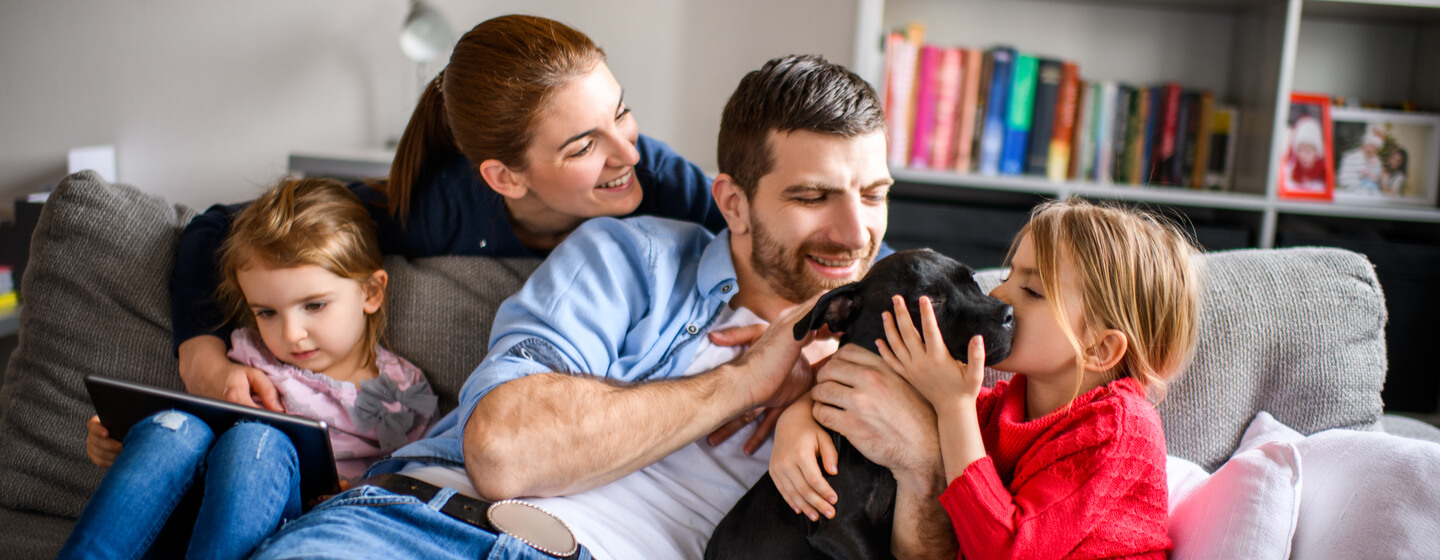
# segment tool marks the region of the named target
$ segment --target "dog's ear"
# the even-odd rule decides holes
[[[827,325],[832,333],[839,333],[845,331],[853,320],[852,311],[858,307],[858,299],[861,293],[861,283],[853,282],[830,291],[821,296],[812,310],[795,325],[794,334],[796,340],[802,340],[812,331],[818,330],[822,324]]]

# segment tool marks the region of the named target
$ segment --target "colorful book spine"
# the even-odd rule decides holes
[[[1005,143],[1007,114],[1012,72],[1015,60],[1014,48],[1000,47],[991,51],[993,58],[989,91],[986,102],[986,114],[981,135],[979,172],[983,175],[999,175],[1002,152]]]
[[[999,173],[1007,175],[1017,175],[1025,172],[1029,146],[1028,140],[1032,122],[1038,62],[1034,55],[1020,54],[1015,58],[1005,128],[1005,135]]]
[[[1139,163],[1140,167],[1140,184],[1151,184],[1154,179],[1151,174],[1151,162],[1155,147],[1157,124],[1160,118],[1160,99],[1163,94],[1162,87],[1151,87],[1146,89],[1149,106],[1144,126],[1144,135],[1141,156]]]
[[[1050,59],[1040,59],[1037,64],[1037,73],[1027,160],[1024,171],[1028,174],[1039,175],[1048,175],[1049,155],[1052,142],[1063,70],[1063,64],[1060,60]]]
[[[1090,179],[1087,169],[1087,161],[1092,161],[1094,157],[1093,151],[1090,147],[1090,123],[1094,109],[1094,82],[1080,80],[1078,89],[1076,87],[1076,130],[1070,138],[1070,169],[1066,175],[1071,180],[1082,181]]]
[[[907,108],[904,101],[909,98],[909,84],[905,78],[904,64],[906,43],[903,33],[897,31],[889,33],[886,38],[885,105],[885,112],[887,129],[888,151],[887,161],[892,165],[903,165],[904,154],[908,144],[908,126],[906,122]]]
[[[1212,92],[1205,91],[1200,94],[1199,128],[1196,140],[1196,153],[1190,186],[1195,189],[1205,188],[1205,177],[1210,157],[1211,141],[1214,119],[1214,97]]]
[[[1079,106],[1074,139],[1074,155],[1072,159],[1074,170],[1070,179],[1082,181],[1089,181],[1094,179],[1093,172],[1095,157],[1093,127],[1094,127],[1095,111],[1099,95],[1098,82],[1090,81],[1082,84],[1080,97],[1078,99]]]
[[[1113,139],[1116,100],[1118,88],[1116,82],[1106,81],[1100,84],[1096,104],[1095,117],[1093,125],[1095,149],[1094,180],[1100,183],[1112,183],[1112,172],[1114,144]]]
[[[911,139],[911,148],[908,163],[909,167],[920,169],[930,168],[930,161],[937,99],[938,73],[941,49],[933,45],[924,45],[920,47],[916,81],[916,99],[914,123]]]
[[[1131,156],[1128,152],[1128,142],[1129,116],[1134,107],[1132,103],[1135,89],[1131,86],[1123,84],[1117,84],[1116,88],[1115,111],[1113,115],[1111,139],[1112,144],[1111,181],[1116,184],[1127,184],[1129,179],[1128,169]]]
[[[1061,77],[1056,105],[1056,111],[1045,175],[1052,181],[1063,181],[1071,175],[1071,153],[1080,95],[1080,84],[1078,76],[1078,66],[1072,62],[1065,62],[1062,66]]]
[[[1144,131],[1144,126],[1149,108],[1149,90],[1143,87],[1134,89],[1131,95],[1127,120],[1125,139],[1125,160],[1124,183],[1133,185],[1142,183],[1144,175],[1142,171]]]
[[[981,96],[983,80],[982,76],[985,54],[978,49],[966,49],[963,65],[964,72],[957,124],[956,153],[953,169],[962,172],[971,172],[975,144],[977,124],[977,112],[983,116]]]
[[[1206,169],[1204,187],[1209,190],[1230,191],[1235,159],[1235,135],[1239,132],[1239,109],[1232,107],[1216,106],[1213,110],[1210,155]]]
[[[955,151],[958,106],[962,84],[964,50],[957,48],[945,48],[940,51],[937,79],[937,88],[935,108],[935,124],[931,141],[930,168],[945,170],[952,169]]]
[[[1177,178],[1173,177],[1176,137],[1176,128],[1180,99],[1180,89],[1177,84],[1171,83],[1160,87],[1160,104],[1158,108],[1161,112],[1157,125],[1156,137],[1152,154],[1150,175],[1152,184],[1163,185],[1174,185]]]
[[[1171,181],[1170,185],[1185,187],[1188,180],[1187,167],[1187,158],[1193,165],[1193,137],[1190,130],[1191,123],[1195,117],[1193,109],[1196,105],[1193,92],[1182,92],[1177,113],[1175,140],[1175,152],[1172,160]]]

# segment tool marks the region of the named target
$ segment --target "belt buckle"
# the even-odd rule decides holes
[[[549,512],[533,504],[518,500],[511,499],[493,503],[486,509],[486,517],[495,528],[535,549],[555,557],[564,558],[570,557],[578,552],[579,544],[569,527],[560,519]]]

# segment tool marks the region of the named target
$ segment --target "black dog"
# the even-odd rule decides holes
[[[839,498],[835,518],[814,522],[790,509],[767,473],[720,522],[706,548],[705,559],[850,559],[891,558],[891,539],[896,491],[895,481],[889,470],[866,459],[843,437],[831,431],[838,453],[838,475],[825,476]],[[900,251],[878,262],[862,280],[836,289],[822,296],[812,311],[794,329],[798,341],[823,324],[838,334],[841,344],[852,343],[876,352],[875,340],[885,338],[881,313],[893,310],[892,295],[902,295],[918,327],[918,299],[923,295],[931,299],[942,334],[953,356],[964,360],[969,339],[978,334],[984,338],[988,365],[1004,359],[1009,353],[1014,324],[1011,307],[983,293],[973,277],[973,269],[929,249]]]

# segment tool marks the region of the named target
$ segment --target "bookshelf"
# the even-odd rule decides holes
[[[854,68],[875,85],[883,82],[884,58],[881,36],[914,20],[925,24],[925,42],[983,48],[998,44],[1012,45],[1022,51],[1077,61],[1085,78],[1147,84],[1169,81],[1215,92],[1216,101],[1239,108],[1240,120],[1232,190],[1221,192],[1076,181],[1053,182],[1037,176],[996,176],[892,167],[899,196],[916,193],[964,204],[994,205],[1008,195],[1018,204],[1030,200],[1018,195],[1051,197],[1075,195],[1173,207],[1187,215],[1219,210],[1230,224],[1245,230],[1249,245],[1268,248],[1282,245],[1287,224],[1304,224],[1307,217],[1440,225],[1440,209],[1292,201],[1278,198],[1275,184],[1286,145],[1286,121],[1291,91],[1317,91],[1386,103],[1409,100],[1436,111],[1440,106],[1440,32],[1440,0],[858,0]],[[936,186],[965,191],[939,195]]]

